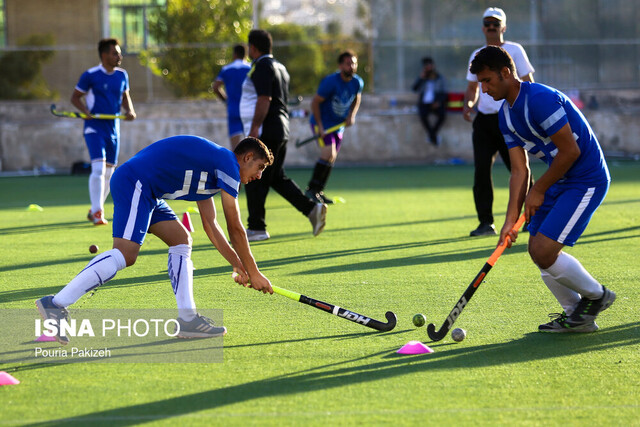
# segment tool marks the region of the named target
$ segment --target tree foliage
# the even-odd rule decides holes
[[[19,50],[8,52],[0,57],[0,99],[50,99],[55,95],[48,87],[41,73],[42,65],[53,58],[55,54],[52,50],[42,49],[31,49],[27,50]],[[34,34],[18,42],[18,46],[41,47],[53,46],[55,42],[53,36],[49,34]]]
[[[162,48],[144,51],[141,55],[142,62],[156,74],[164,76],[178,96],[193,97],[201,97],[209,94],[208,89],[221,65],[227,62],[231,57],[232,45],[236,43],[246,43],[247,37],[252,25],[251,18],[251,4],[249,0],[168,0],[166,7],[159,11],[149,25],[149,31],[151,36]],[[215,49],[210,46],[221,46]]]

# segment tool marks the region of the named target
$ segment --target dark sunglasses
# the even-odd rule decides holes
[[[484,20],[483,23],[484,27],[488,28],[489,27],[493,26],[498,28],[501,27],[501,22],[497,21],[489,20]]]

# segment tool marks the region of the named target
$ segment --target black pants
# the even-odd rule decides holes
[[[473,191],[476,210],[480,223],[494,223],[492,207],[494,197],[493,192],[492,169],[497,153],[499,153],[507,169],[511,170],[509,153],[502,134],[499,128],[499,123],[498,114],[492,114],[486,115],[479,112],[473,122],[473,132],[472,136],[475,168]]]
[[[248,228],[252,230],[266,230],[265,213],[265,204],[267,195],[271,187],[306,217],[316,205],[304,195],[296,183],[287,176],[284,169],[284,163],[286,155],[286,141],[271,141],[260,138],[273,153],[274,159],[274,163],[266,168],[260,180],[253,181],[245,185],[245,192],[247,197],[248,213]]]
[[[424,128],[427,132],[431,142],[436,143],[438,131],[444,123],[446,116],[446,104],[442,103],[435,109],[433,108],[433,104],[425,104],[421,103],[418,105],[419,111],[419,116]],[[434,124],[431,124],[429,116],[434,115],[436,120]]]

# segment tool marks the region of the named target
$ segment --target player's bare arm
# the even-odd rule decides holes
[[[74,89],[70,101],[72,105],[77,108],[79,112],[83,113],[91,118],[91,113],[87,107],[83,99],[85,93],[78,90],[79,89]]]
[[[213,198],[208,199],[197,202],[205,232],[213,244],[220,253],[236,271],[245,275],[247,274],[240,259],[234,250],[229,244],[217,220],[216,210]]]
[[[227,98],[226,94],[222,89],[223,85],[224,85],[223,81],[219,80],[215,80],[212,85],[212,89],[215,94],[224,102],[226,103],[227,102]]]
[[[521,146],[509,148],[509,153],[511,165],[511,174],[509,182],[509,199],[504,223],[500,233],[498,245],[502,244],[508,234],[510,237],[506,247],[511,247],[512,243],[517,240],[518,229],[514,230],[514,226],[518,219],[527,193],[530,174],[529,162],[526,151]]]
[[[229,236],[231,243],[248,274],[248,282],[241,275],[236,276],[243,280],[242,284],[246,286],[250,282],[249,286],[264,293],[273,293],[270,282],[259,270],[250,249],[245,230],[240,219],[240,212],[237,199],[221,189],[221,196],[224,214],[227,224]]]
[[[470,81],[469,82],[464,94],[463,109],[463,118],[467,121],[471,121],[471,114],[472,110],[478,99],[479,93],[479,86],[478,82]]]
[[[345,121],[345,126],[348,127],[354,124],[355,122],[355,118],[359,108],[361,100],[361,95],[362,94],[358,93],[355,98],[351,106],[350,111]]]
[[[263,95],[264,96],[258,96],[256,103],[255,110],[253,118],[249,135],[250,136],[258,138],[260,137],[259,130],[267,115],[271,101],[271,97]]]
[[[554,184],[565,175],[580,155],[580,149],[573,135],[570,125],[567,123],[557,132],[550,137],[558,151],[547,171],[538,179],[530,190],[525,200],[525,213],[528,219],[534,215],[543,202],[545,192]]]
[[[320,138],[324,138],[325,134],[324,126],[323,125],[321,115],[320,106],[325,100],[325,98],[317,94],[316,94],[311,102],[311,111],[313,115],[318,128],[318,135],[320,135]]]
[[[124,119],[130,121],[135,119],[136,118],[136,114],[133,105],[129,90],[128,90],[123,93],[122,107],[123,106],[126,118]]]

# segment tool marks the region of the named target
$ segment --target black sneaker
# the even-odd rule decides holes
[[[53,302],[53,294],[40,299],[35,302],[37,308],[43,320],[47,320],[49,319],[54,320],[58,328],[58,334],[54,337],[59,344],[66,345],[69,343],[69,338],[65,335],[60,335],[60,321],[63,320],[69,321],[68,312],[65,308],[57,306]]]
[[[552,313],[548,315],[552,320],[547,323],[539,325],[538,330],[539,332],[552,333],[581,332],[594,332],[598,330],[597,324],[593,321],[584,324],[578,327],[572,328],[568,327],[565,322],[567,318],[565,312],[560,313]]]
[[[603,286],[603,293],[602,297],[596,300],[591,300],[585,297],[581,298],[573,312],[564,322],[567,327],[574,328],[593,322],[599,313],[609,307],[616,300],[616,294]]]
[[[334,203],[333,199],[329,198],[323,191],[321,191],[317,193],[317,194],[323,202],[323,203],[328,204],[332,204]]]
[[[481,223],[476,229],[470,232],[470,236],[488,236],[495,235],[497,234],[494,225],[490,223]]]
[[[305,192],[305,196],[309,199],[315,203],[325,203],[324,201],[318,193],[308,188],[307,188]]]
[[[224,336],[227,332],[226,327],[217,327],[212,320],[197,313],[196,316],[192,321],[187,322],[179,318],[177,320],[179,324],[179,330],[175,329],[173,333],[177,332],[177,338],[207,338]]]

